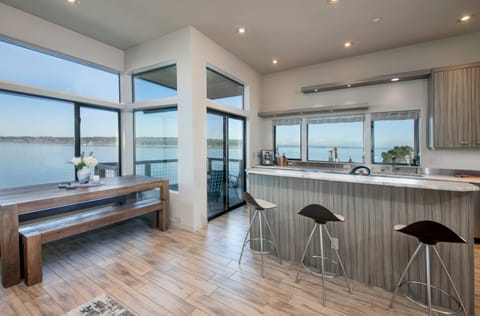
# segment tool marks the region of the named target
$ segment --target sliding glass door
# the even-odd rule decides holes
[[[207,191],[208,219],[213,218],[242,204],[245,187],[244,165],[245,159],[245,118],[235,116],[226,113],[209,110],[207,114]]]

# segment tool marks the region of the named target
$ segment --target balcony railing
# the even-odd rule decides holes
[[[135,162],[135,174],[169,179],[170,189],[174,190],[178,190],[178,175],[177,177],[178,159],[161,159],[159,160],[144,160]],[[238,185],[242,183],[243,179],[243,160],[239,159],[229,159],[229,168],[228,180],[230,185]],[[110,162],[105,162],[103,163],[99,163],[95,168],[95,174],[101,175],[99,177],[110,177],[119,175],[119,167],[118,163]],[[207,166],[208,170],[223,170],[223,158],[207,158],[208,164]]]

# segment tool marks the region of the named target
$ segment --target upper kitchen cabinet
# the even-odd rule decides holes
[[[430,131],[433,135],[433,148],[439,149],[446,148],[454,149],[459,148],[480,148],[480,64],[464,66],[447,69],[434,70],[432,74],[432,105],[431,109],[432,127]]]

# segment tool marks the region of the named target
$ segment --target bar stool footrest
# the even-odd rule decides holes
[[[432,303],[432,311],[442,314],[447,315],[454,315],[458,314],[462,312],[462,308],[460,303],[457,298],[456,298],[451,294],[445,290],[433,285],[430,285],[431,289],[435,290],[448,297],[455,302],[458,307],[457,310],[453,310],[441,309],[435,308]],[[423,308],[428,310],[428,306],[422,302],[412,296],[408,295],[408,285],[412,284],[418,286],[422,286],[426,288],[428,286],[426,282],[414,281],[409,280],[401,283],[400,286],[401,287],[407,283],[407,292],[406,299],[419,306]]]
[[[253,238],[246,240],[245,245],[251,243],[249,242],[254,241],[261,242],[263,239],[263,242],[270,245],[270,250],[265,250],[262,252],[263,251],[253,249],[250,244],[249,250],[250,249],[253,253],[260,254],[268,254],[273,253],[273,252],[275,248],[273,241],[268,239],[262,238]]]
[[[302,268],[309,273],[321,277],[322,275],[323,274],[313,270],[303,262],[302,261],[301,266]],[[328,278],[332,278],[338,276],[339,274],[331,272],[327,272],[327,270],[324,275],[324,276]],[[327,257],[325,257],[324,260],[330,262],[330,266],[332,264],[336,266],[338,266],[338,262],[334,260]],[[321,260],[321,258],[323,257],[314,255],[309,258],[319,259]]]

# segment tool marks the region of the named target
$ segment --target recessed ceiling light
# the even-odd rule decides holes
[[[318,91],[317,87],[315,90],[314,88],[314,92],[318,92]]]
[[[332,5],[336,4],[340,1],[338,0],[327,0],[327,4]]]
[[[472,17],[471,15],[465,15],[461,17],[456,21],[461,22],[465,22],[469,21]]]
[[[68,3],[73,4],[79,4],[79,0],[67,0]]]
[[[391,81],[394,82],[401,80],[398,78],[392,78]]]
[[[352,85],[351,84],[347,84],[347,87],[351,87]]]
[[[278,60],[277,59],[273,59],[272,62],[272,64],[278,64]]]
[[[344,47],[348,48],[352,46],[354,44],[350,41],[344,43]]]
[[[381,21],[383,19],[380,17],[374,17],[372,20],[373,23],[377,23]]]
[[[245,34],[246,33],[246,29],[244,27],[240,27],[237,29],[237,33],[240,34]]]

